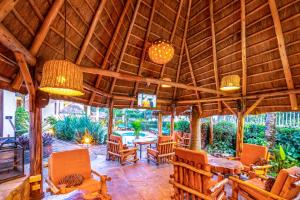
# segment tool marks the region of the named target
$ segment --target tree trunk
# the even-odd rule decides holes
[[[270,148],[274,147],[275,141],[276,125],[276,113],[268,113],[266,114],[266,118],[265,127],[266,125],[265,137],[268,143],[268,147]]]

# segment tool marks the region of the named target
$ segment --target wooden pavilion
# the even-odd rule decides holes
[[[243,133],[244,117],[249,114],[255,114],[267,112],[299,110],[300,94],[300,0],[119,0],[30,0],[26,1],[16,0],[0,0],[0,88],[30,95],[31,164],[30,175],[38,175],[42,172],[41,119],[41,109],[47,102],[48,96],[39,92],[38,88],[41,81],[43,65],[45,61],[65,58],[79,66],[84,74],[84,95],[79,97],[68,97],[61,95],[50,95],[50,98],[68,100],[98,107],[121,108],[135,108],[137,103],[137,94],[141,92],[157,95],[157,109],[172,116],[172,132],[174,125],[174,116],[189,110],[192,114],[192,145],[195,149],[200,145],[199,134],[199,119],[206,116],[232,114],[238,116],[237,147],[237,155],[241,152],[243,141]],[[148,57],[148,50],[151,43],[161,37],[171,42],[175,51],[173,59],[165,65],[154,64]],[[241,79],[241,89],[234,92],[226,92],[219,90],[222,78],[228,75],[238,75]],[[110,125],[109,134],[112,134],[112,113],[109,118]],[[160,87],[163,83],[172,86],[167,88]],[[41,188],[36,194],[42,193]],[[65,42],[65,56],[63,51]],[[170,82],[163,78],[169,78]]]

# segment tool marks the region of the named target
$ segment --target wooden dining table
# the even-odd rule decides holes
[[[142,157],[142,146],[145,145],[150,145],[151,148],[151,145],[156,143],[157,142],[157,138],[152,137],[150,138],[139,138],[134,140],[133,143],[135,146],[135,148],[138,144],[139,146],[140,156],[140,160]]]
[[[233,175],[240,175],[243,169],[244,168],[242,163],[240,161],[234,160],[229,160],[226,158],[221,158],[210,155],[208,155],[208,162],[211,167],[212,172],[218,173],[219,174],[223,174],[224,176]]]

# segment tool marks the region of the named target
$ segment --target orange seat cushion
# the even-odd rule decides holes
[[[65,188],[65,193],[67,193],[71,192],[75,190],[82,190],[88,192],[88,193],[99,192],[99,191],[101,187],[101,183],[98,181],[92,178],[88,178],[90,179],[85,179],[81,185],[75,187]]]
[[[51,154],[48,161],[48,166],[49,172],[48,172],[50,180],[56,185],[58,185],[60,180],[66,176],[73,174],[78,174],[82,175],[85,179],[87,179],[91,178],[91,167],[89,153],[87,149],[75,149],[77,150],[73,150],[61,152],[56,152]]]
[[[240,157],[240,161],[244,164],[242,165],[250,166],[250,165],[255,163],[259,158],[267,159],[267,155],[268,151],[267,147],[259,145],[252,144],[248,144],[244,143],[243,145],[243,149]]]
[[[256,199],[263,200],[267,199],[268,198],[264,195],[253,189],[251,189],[251,188],[244,185],[240,185],[241,190],[245,192]],[[258,178],[254,178],[254,179],[247,180],[246,182],[256,186],[264,190],[265,190],[265,183],[259,179]]]

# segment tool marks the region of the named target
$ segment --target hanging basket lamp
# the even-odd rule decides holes
[[[229,75],[224,77],[223,77],[221,81],[221,85],[220,90],[225,91],[230,91],[239,90],[240,88],[240,79],[239,75]]]
[[[39,89],[45,92],[52,94],[62,95],[69,96],[79,96],[84,95],[83,88],[83,74],[79,67],[73,63],[66,60],[50,60],[45,63],[43,67],[42,80]]]
[[[164,88],[171,88],[172,86],[168,84],[162,84],[161,87]],[[164,78],[161,80],[171,82],[171,78]]]
[[[160,64],[165,64],[167,63],[173,58],[174,54],[174,48],[172,44],[170,42],[163,39],[159,39],[155,41],[154,41],[152,45],[150,47],[148,53],[151,60],[152,61],[155,63]]]

